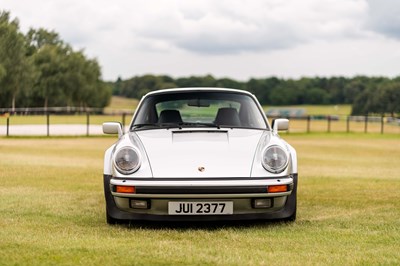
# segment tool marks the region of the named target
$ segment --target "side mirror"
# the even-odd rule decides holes
[[[103,124],[103,133],[108,134],[118,134],[119,139],[123,134],[122,124],[118,122],[106,122],[104,123]]]
[[[278,133],[278,131],[282,131],[290,129],[289,128],[289,120],[287,119],[275,119],[272,126],[273,132]]]

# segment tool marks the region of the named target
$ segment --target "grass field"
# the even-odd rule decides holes
[[[105,221],[102,177],[103,151],[114,142],[115,138],[0,138],[0,265],[272,265],[400,265],[399,241],[400,237],[400,139],[397,135],[331,134],[290,134],[283,137],[297,148],[299,160],[298,220],[293,223],[250,222],[242,223],[194,224],[139,223],[128,226],[108,226]]]

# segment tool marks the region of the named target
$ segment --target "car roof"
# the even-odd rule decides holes
[[[147,93],[144,97],[150,96],[151,95],[166,94],[170,93],[191,92],[220,92],[237,93],[250,95],[251,96],[255,96],[248,91],[235,89],[226,88],[206,87],[188,87],[186,88],[175,88],[158,90]]]

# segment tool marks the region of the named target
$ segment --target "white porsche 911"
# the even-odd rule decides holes
[[[154,91],[149,93],[141,99],[128,130],[125,134],[119,122],[108,122],[103,124],[103,131],[107,134],[118,134],[120,139],[105,152],[104,163],[104,186],[107,222],[113,224],[123,221],[139,220],[192,221],[274,219],[294,221],[296,217],[297,187],[298,178],[296,150],[277,135],[279,130],[287,130],[289,121],[285,119],[276,119],[271,127],[260,105],[254,95],[248,92],[239,90],[214,88],[183,88]]]

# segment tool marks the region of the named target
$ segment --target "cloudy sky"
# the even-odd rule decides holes
[[[148,73],[157,74],[167,74],[175,77],[211,74],[217,77],[228,77],[240,80],[246,80],[251,77],[258,77],[276,76],[286,78],[297,78],[303,76],[344,76],[367,75],[392,77],[400,75],[400,0],[211,0],[39,0],[0,0],[0,9],[10,11],[12,16],[19,19],[22,31],[26,32],[30,27],[37,28],[41,27],[58,32],[63,40],[69,43],[76,49],[84,49],[86,55],[97,59],[102,67],[103,79],[114,80],[118,77],[127,78]]]

